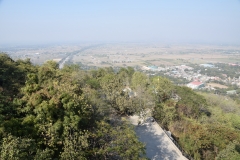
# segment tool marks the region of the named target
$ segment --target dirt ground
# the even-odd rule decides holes
[[[207,85],[212,87],[216,87],[224,89],[229,88],[227,86],[215,83],[208,83]]]
[[[103,66],[128,66],[145,65],[168,66],[184,64],[193,63],[199,64],[204,63],[218,63],[216,62],[234,63],[240,60],[240,47],[218,46],[182,46],[174,46],[152,45],[144,45],[128,44],[124,45],[116,44],[114,45],[107,45],[101,46],[87,50],[82,53],[77,54],[74,58],[74,62],[79,62],[80,60],[83,64],[96,66],[100,67]]]
[[[174,45],[152,44],[131,43],[125,44],[119,44],[100,44],[99,45],[93,44],[64,45],[46,46],[39,46],[24,48],[7,49],[6,52],[11,54],[15,59],[23,59],[30,58],[32,62],[37,64],[41,64],[48,60],[53,60],[66,58],[69,54],[74,57],[72,59],[73,63],[80,63],[85,65],[101,67],[116,66],[138,66],[149,65],[164,66],[168,66],[192,63],[198,64],[203,63],[215,63],[219,62],[228,63],[235,63],[240,61],[240,46],[224,46],[202,45]]]

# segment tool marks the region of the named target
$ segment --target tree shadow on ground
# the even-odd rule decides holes
[[[156,130],[156,124],[152,123],[145,123],[145,124],[137,126],[135,128],[136,133],[139,138],[140,141],[146,144],[146,156],[152,160],[174,160],[181,159],[180,155],[176,152],[172,146],[172,144],[166,136],[168,136],[164,133],[163,133],[158,130]]]
[[[235,149],[240,155],[240,145],[235,145]]]

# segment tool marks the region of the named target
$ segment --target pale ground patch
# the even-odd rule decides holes
[[[138,137],[141,142],[145,143],[146,147],[146,156],[152,160],[186,160],[188,159],[184,157],[180,151],[165,133],[162,129],[156,122],[151,122],[149,118],[143,124],[139,125],[138,126],[139,117],[137,116],[131,116],[130,115],[129,120],[135,127],[135,131]]]
[[[168,66],[186,64],[192,63],[196,64],[207,63],[215,63],[219,62],[230,63],[234,63],[239,62],[240,58],[240,46],[223,46],[201,45],[175,45],[153,44],[142,44],[138,43],[120,44],[103,44],[99,45],[95,44],[81,43],[83,44],[69,45],[38,46],[32,47],[21,47],[9,49],[4,50],[9,54],[15,59],[23,59],[30,58],[32,63],[37,64],[42,64],[48,60],[65,58],[71,54],[71,62],[76,63],[80,63],[84,65],[100,67],[115,66],[133,66],[152,65],[161,66],[159,65]]]
[[[207,85],[212,87],[216,87],[225,89],[228,88],[227,86],[215,83],[208,83]]]
[[[62,59],[53,59],[53,61],[58,62]]]

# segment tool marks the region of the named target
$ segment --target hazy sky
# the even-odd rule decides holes
[[[68,43],[77,42],[150,42],[173,43],[197,43],[230,44],[236,44],[240,45],[240,0],[114,0],[34,0],[0,0],[0,45],[9,44],[29,44],[44,43],[42,44],[64,42]]]

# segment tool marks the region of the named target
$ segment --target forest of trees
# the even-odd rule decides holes
[[[133,127],[124,117],[135,114],[139,114],[151,109],[154,118],[163,127],[171,131],[173,135],[185,152],[195,159],[240,159],[240,104],[230,98],[207,93],[197,93],[186,87],[175,86],[169,79],[158,76],[154,77],[148,77],[143,73],[134,71],[132,67],[122,68],[116,72],[110,67],[87,71],[82,69],[77,65],[65,65],[61,70],[56,62],[49,61],[40,66],[32,65],[30,59],[22,60],[13,60],[7,54],[1,53],[0,58],[0,160],[34,159],[39,160],[44,159],[93,159],[104,160],[147,159],[145,155],[145,145],[138,140]]]

